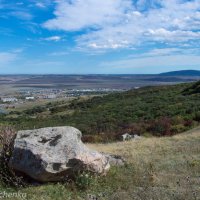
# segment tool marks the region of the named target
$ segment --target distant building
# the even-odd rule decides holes
[[[24,99],[29,100],[34,100],[36,98],[34,97],[33,97],[29,96],[31,97],[27,97]]]
[[[53,99],[57,98],[57,95],[55,94],[47,94],[43,95],[38,95],[37,98],[42,99]]]
[[[1,99],[4,103],[11,102],[17,102],[19,100],[16,98],[6,97],[8,98],[1,98]]]
[[[50,94],[46,96],[46,99],[54,99],[58,97],[54,94]]]

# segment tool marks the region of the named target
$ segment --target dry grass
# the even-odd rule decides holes
[[[133,176],[137,179],[134,186],[130,186],[129,191],[123,192],[131,199],[186,199],[190,200],[193,199],[200,199],[200,127],[193,130],[173,137],[157,138],[143,138],[140,140],[107,144],[89,144],[88,146],[99,151],[116,154],[123,156],[132,167],[133,165],[136,175]],[[123,181],[127,181],[125,177]]]
[[[141,140],[108,144],[88,144],[89,147],[100,151],[109,153],[118,154],[124,157],[128,162],[127,166],[120,168],[112,168],[106,177],[94,178],[93,184],[85,191],[78,190],[74,185],[64,184],[48,184],[35,187],[29,187],[19,191],[26,193],[28,198],[34,200],[44,199],[46,200],[55,199],[59,200],[68,199],[74,200],[79,199],[92,199],[87,198],[88,194],[93,195],[94,199],[101,200],[173,200],[200,200],[200,128],[198,128],[193,130],[173,137],[157,138],[142,138]],[[5,187],[4,189],[0,187],[0,191],[5,190]]]

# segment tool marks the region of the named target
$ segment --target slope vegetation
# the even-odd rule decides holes
[[[1,123],[14,125],[18,129],[30,129],[44,127],[66,125],[70,125],[76,127],[82,131],[84,135],[84,141],[89,142],[100,142],[117,140],[121,134],[127,132],[131,134],[165,136],[173,135],[190,129],[198,125],[200,121],[200,93],[194,91],[198,90],[199,83],[190,83],[188,84],[181,84],[169,86],[146,87],[136,90],[132,90],[125,92],[96,97],[89,99],[77,99],[70,102],[64,102],[50,103],[44,106],[39,106],[19,112],[13,112],[6,116],[2,116]],[[192,92],[194,95],[185,95],[187,90],[191,92],[190,88],[194,88]]]

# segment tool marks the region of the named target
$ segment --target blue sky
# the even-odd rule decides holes
[[[195,69],[200,69],[200,0],[108,0],[104,1],[100,0],[0,0],[0,74],[33,74],[46,73],[51,74],[55,73],[62,74],[91,74],[98,73],[102,74],[125,73],[157,73],[174,70]]]

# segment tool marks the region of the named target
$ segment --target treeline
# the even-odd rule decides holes
[[[68,125],[76,127],[82,131],[84,135],[83,139],[87,142],[101,142],[117,140],[121,134],[127,132],[131,134],[163,136],[170,136],[187,130],[199,124],[200,120],[200,93],[196,91],[191,92],[191,88],[198,87],[200,84],[199,82],[194,84],[182,84],[171,86],[146,87],[136,90],[131,90],[123,93],[111,94],[106,96],[93,98],[88,100],[83,100],[77,99],[67,104],[63,102],[55,104],[48,104],[44,106],[26,110],[18,114],[18,117],[12,118],[12,115],[4,116],[1,117],[1,122],[13,125],[18,129],[28,129],[52,126],[57,126]],[[189,89],[190,93],[186,93]]]

